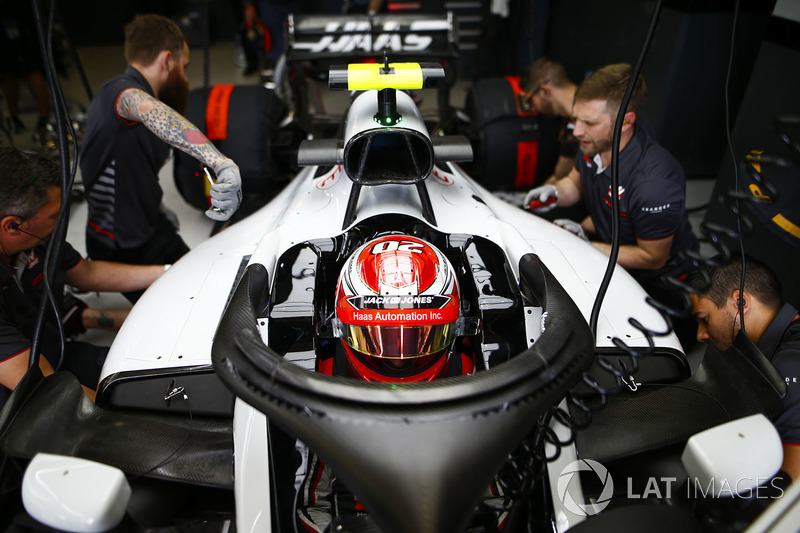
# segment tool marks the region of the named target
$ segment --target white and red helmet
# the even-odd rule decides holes
[[[454,269],[444,255],[428,242],[406,235],[390,235],[375,239],[359,247],[346,262],[339,277],[336,298],[337,333],[342,339],[350,368],[356,377],[369,381],[400,382],[429,381],[443,374],[447,368],[451,348],[455,340],[460,312],[459,291]]]

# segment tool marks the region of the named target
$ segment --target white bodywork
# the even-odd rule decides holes
[[[75,457],[39,453],[32,460],[25,472],[22,485],[22,499],[27,512],[41,522],[56,529],[84,533],[96,533],[109,530],[117,526],[125,514],[131,494],[131,488],[121,470],[107,465]]]
[[[261,263],[272,274],[282,252],[302,241],[340,235],[352,184],[339,164],[323,175],[314,178],[317,167],[305,168],[274,200],[246,219],[239,222],[195,248],[155,282],[135,306],[110,350],[101,379],[120,372],[210,365],[212,339],[238,274],[246,264]],[[458,166],[448,163],[436,166],[425,182],[439,231],[447,233],[473,234],[493,241],[505,252],[516,277],[520,257],[531,252],[537,254],[574,300],[587,322],[608,261],[606,256],[581,239],[540,218],[498,199],[463,173]],[[235,491],[237,498],[237,526],[240,531],[263,531],[269,529],[269,496],[265,425],[263,415],[237,399],[234,418]],[[645,302],[645,291],[622,269],[617,267],[599,317],[597,346],[612,347],[611,337],[619,337],[631,346],[647,346],[647,339],[627,322],[632,315],[652,330],[665,330],[661,316]],[[371,216],[390,213],[404,214],[424,220],[418,190],[408,185],[363,186],[357,206],[355,223]],[[353,136],[355,124],[371,124],[376,94],[372,90],[358,97],[351,108],[345,138]],[[407,95],[398,92],[398,102],[411,128],[419,132],[422,122],[407,114],[417,112]],[[655,339],[660,347],[682,350],[675,334]]]

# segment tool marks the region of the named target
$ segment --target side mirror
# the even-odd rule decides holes
[[[22,499],[26,511],[39,522],[56,529],[82,533],[95,533],[110,530],[117,526],[124,517],[131,494],[131,489],[123,472],[115,467],[79,458],[39,453],[32,459],[25,472],[22,485]]]
[[[682,462],[689,476],[689,483],[697,483],[696,488],[704,494],[715,497],[720,497],[751,494],[752,490],[770,480],[780,469],[783,459],[783,450],[781,440],[773,424],[763,414],[756,414],[719,425],[696,434],[688,440],[681,457]]]
[[[436,136],[431,138],[434,151],[434,157],[436,162],[445,162],[449,161],[456,162],[468,162],[473,160],[473,152],[471,144],[465,136],[461,135],[448,135],[446,136]]]

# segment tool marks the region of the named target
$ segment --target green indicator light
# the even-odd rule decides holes
[[[388,115],[381,116],[377,114],[373,116],[374,121],[380,125],[391,126],[399,124],[403,120],[401,116],[386,116]]]

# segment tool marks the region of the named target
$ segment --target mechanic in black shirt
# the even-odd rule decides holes
[[[174,22],[162,16],[149,14],[138,16],[125,27],[125,55],[129,66],[124,73],[103,85],[91,102],[80,158],[80,167],[87,193],[89,212],[86,234],[87,251],[91,258],[138,264],[156,264],[173,263],[190,249],[177,233],[176,222],[170,221],[162,204],[163,193],[158,180],[159,171],[166,161],[172,146],[194,157],[214,171],[216,179],[210,190],[211,206],[206,212],[207,217],[220,221],[229,219],[241,203],[241,179],[238,166],[230,159],[226,158],[202,132],[180,114],[187,108],[189,89],[185,69],[189,63],[189,49],[183,33]],[[142,292],[124,294],[133,303]]]
[[[782,439],[784,452],[782,468],[795,482],[800,478],[800,374],[800,316],[793,306],[782,301],[780,284],[774,273],[765,265],[751,258],[745,257],[745,280],[742,307],[745,333],[786,380],[787,390],[780,415],[773,421]],[[713,343],[719,350],[728,350],[742,326],[739,314],[740,285],[742,263],[741,258],[736,257],[719,267],[707,269],[711,284],[704,285],[702,275],[698,273],[692,275],[691,284],[701,292],[690,295],[693,306],[692,313],[697,322],[697,341]]]
[[[699,249],[699,243],[690,226],[685,205],[686,193],[685,175],[680,165],[670,153],[654,141],[639,124],[638,118],[644,103],[646,88],[644,80],[640,77],[634,88],[621,130],[620,144],[618,197],[620,208],[620,245],[617,263],[628,271],[653,298],[674,308],[682,308],[680,295],[660,280],[663,275],[683,280],[692,268],[689,261],[680,256],[681,251]],[[612,203],[611,198],[611,165],[613,131],[621,103],[633,71],[629,64],[613,64],[594,71],[576,89],[572,111],[575,118],[575,136],[579,142],[580,151],[569,174],[555,183],[538,187],[528,193],[526,201],[555,202],[533,211],[543,213],[555,206],[570,206],[582,200],[590,215],[580,222],[560,219],[554,223],[588,240],[598,249],[609,255],[611,248]],[[693,340],[691,323],[685,320],[675,323],[676,332],[684,345]]]
[[[30,156],[11,148],[0,148],[0,386],[13,390],[27,370],[33,331],[40,303],[45,292],[44,265],[49,238],[58,221],[61,204],[61,176],[59,168],[55,163],[41,156]],[[165,270],[165,265],[140,266],[109,262],[84,260],[68,243],[65,243],[50,284],[59,306],[65,311],[62,300],[65,282],[86,291],[117,291],[145,289]],[[69,342],[61,369],[69,370],[77,375],[92,400],[107,349],[87,344],[72,346]],[[60,338],[54,316],[49,306],[41,337],[41,355],[39,365],[44,375],[51,374],[60,357]],[[82,326],[115,325],[108,323],[109,315],[90,314],[83,312]]]

